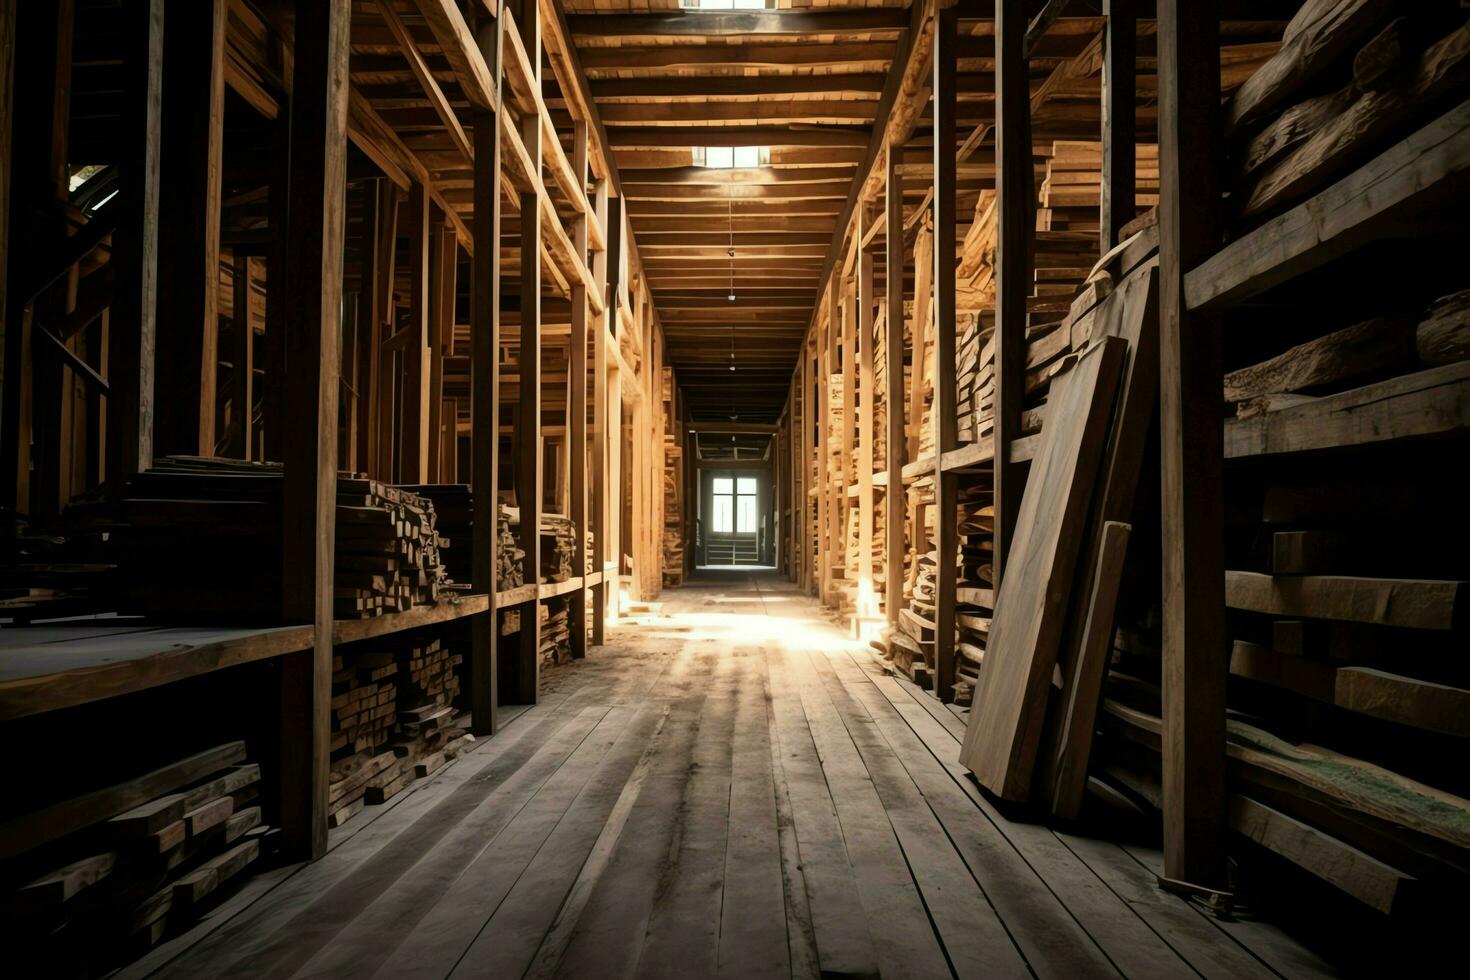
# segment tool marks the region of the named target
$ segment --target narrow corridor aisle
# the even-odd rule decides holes
[[[321,862],[261,876],[193,933],[157,949],[125,976],[236,977],[665,977],[882,976],[886,977],[1321,976],[1329,972],[1316,958],[1264,923],[1216,921],[1153,886],[1157,854],[1002,818],[955,762],[963,724],[950,710],[893,677],[774,572],[703,571],[651,612],[624,621],[587,660],[547,672],[542,701],[445,771],[333,833],[331,851]]]

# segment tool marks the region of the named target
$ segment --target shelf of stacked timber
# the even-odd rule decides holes
[[[0,824],[0,876],[7,961],[12,975],[99,975],[126,964],[169,936],[189,928],[258,869],[274,860],[280,832],[264,823],[259,799],[261,767],[247,759],[245,743],[236,741],[186,757],[126,781],[56,802],[36,811],[6,817]]]
[[[1282,45],[1225,103],[1227,245],[1184,276],[1188,306],[1214,313],[1224,337],[1225,568],[1228,819],[1240,857],[1274,854],[1372,911],[1414,922],[1459,906],[1470,876],[1470,781],[1464,761],[1470,730],[1470,673],[1463,656],[1470,603],[1470,525],[1458,472],[1444,464],[1470,453],[1470,279],[1462,260],[1470,143],[1470,15],[1456,2],[1415,5],[1307,0],[1285,28]],[[1160,806],[1162,636],[1159,602],[1144,594],[1118,604],[1118,631],[1104,645],[1107,672],[1090,775],[1146,808]]]
[[[429,638],[401,635],[367,649],[354,649],[334,655],[332,680],[331,757],[328,797],[329,827],[340,827],[367,806],[381,804],[394,797],[414,780],[431,774],[459,755],[467,729],[457,722],[454,703],[461,689],[462,653],[452,651],[440,637]]]
[[[118,611],[177,622],[271,623],[280,621],[281,535],[269,531],[281,522],[282,467],[276,464],[193,457],[165,457],[149,470],[125,480],[114,500],[97,506],[91,529],[107,535],[102,550],[113,569],[112,590]],[[445,570],[433,503],[427,498],[375,481],[342,477],[337,480],[334,609],[336,619],[370,618],[445,601],[468,592],[468,586],[454,583]]]

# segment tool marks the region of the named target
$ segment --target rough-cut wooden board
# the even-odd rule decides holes
[[[1337,670],[1334,703],[1348,710],[1415,727],[1462,737],[1470,736],[1470,690],[1392,674],[1370,668],[1353,666]]]
[[[1264,847],[1383,913],[1393,913],[1396,905],[1412,892],[1416,879],[1325,833],[1247,797],[1237,795],[1231,798],[1229,819],[1232,828]]]
[[[1464,290],[1435,300],[1416,329],[1416,350],[1420,359],[1430,365],[1442,365],[1470,359],[1470,290]]]
[[[1470,427],[1470,362],[1460,362],[1422,371],[1244,419],[1225,422],[1224,446],[1226,459],[1371,444],[1398,439],[1454,433]]]
[[[1085,623],[1080,631],[1080,645],[1075,664],[1066,684],[1066,708],[1060,723],[1055,777],[1052,788],[1052,813],[1063,818],[1076,819],[1085,793],[1087,772],[1101,688],[1110,652],[1117,598],[1132,525],[1109,520],[1103,525]]]
[[[1230,671],[1232,675],[1286,689],[1319,701],[1332,703],[1336,669],[1335,665],[1310,658],[1285,654],[1242,640],[1236,640],[1232,649]]]
[[[1054,381],[1049,400],[1051,423],[1044,430],[1017,518],[1017,534],[1009,556],[1010,568],[998,596],[984,666],[980,672],[961,757],[983,785],[1004,798],[1022,800],[1029,796],[1033,769],[1078,554],[1084,538],[1087,512],[1097,477],[1126,346],[1122,339],[1109,337],[1083,354],[1070,372]]]
[[[1367,38],[1394,5],[1388,0],[1309,0],[1292,19],[1285,30],[1281,49],[1239,87],[1227,106],[1226,123],[1232,129],[1262,118],[1270,109],[1285,101],[1333,61]]]
[[[109,851],[84,858],[19,888],[9,902],[8,907],[12,912],[29,914],[56,907],[68,901],[80,892],[111,874],[117,864],[117,853]]]
[[[1356,94],[1351,85],[1338,91],[1306,100],[1287,109],[1247,144],[1240,171],[1247,176],[1273,162],[1304,141],[1352,104]]]
[[[1394,579],[1345,576],[1302,576],[1282,577],[1237,570],[1226,570],[1226,600],[1228,607],[1283,616],[1327,619],[1424,629],[1448,630],[1463,622],[1464,611],[1470,596],[1470,582],[1439,580]]]
[[[187,758],[130,780],[52,805],[41,810],[11,818],[0,825],[0,859],[11,857],[100,821],[105,820],[244,759],[245,742],[231,742]]]
[[[1386,373],[1396,368],[1407,368],[1415,363],[1414,330],[1409,324],[1389,318],[1375,318],[1300,344],[1263,362],[1236,370],[1225,376],[1225,400],[1237,402],[1283,392],[1295,392],[1318,386],[1352,380],[1376,372]]]
[[[1470,22],[1433,44],[1404,84],[1391,90],[1366,92],[1273,166],[1264,170],[1251,188],[1242,209],[1245,215],[1258,215],[1316,190],[1334,177],[1356,157],[1380,143],[1422,111],[1421,106],[1433,106],[1440,98],[1463,87],[1470,50]]]

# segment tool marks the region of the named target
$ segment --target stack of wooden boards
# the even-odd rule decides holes
[[[958,441],[962,444],[975,442],[989,435],[992,430],[994,386],[994,360],[993,329],[988,322],[992,319],[977,312],[960,315],[959,338],[956,345],[956,401]]]
[[[1120,258],[1098,273],[1093,284],[1121,282],[1085,290],[1056,331],[1077,336],[1081,353],[1054,379],[1049,397],[1055,423],[1043,427],[1023,495],[1003,581],[993,598],[978,590],[966,594],[976,605],[969,629],[985,640],[961,757],[983,786],[1012,801],[1045,798],[1056,812],[1074,816],[1085,782],[1088,756],[1114,617],[1117,580],[1127,527],[1157,393],[1157,266],[1142,249],[1130,254],[1131,268]],[[972,515],[976,533],[984,533],[987,515],[982,507]],[[1053,697],[1053,675],[1060,669],[1064,696]],[[991,616],[982,615],[984,601],[990,601]]]
[[[1039,189],[1038,230],[1097,232],[1102,191],[1102,144],[1098,142],[1072,141],[1053,141]],[[1140,208],[1150,208],[1158,203],[1159,175],[1158,148],[1155,144],[1136,145],[1135,164],[1135,205]]]
[[[497,523],[498,531],[496,546],[496,591],[505,591],[525,584],[524,574],[525,552],[518,546],[515,533],[512,529],[512,521],[518,523],[518,511],[500,503]]]
[[[280,605],[282,468],[277,464],[194,457],[164,457],[151,469],[127,479],[111,508],[107,549],[114,561],[119,611],[187,621],[240,620],[279,621]],[[337,618],[371,617],[438,602],[456,590],[444,568],[434,506],[429,499],[374,481],[340,477],[337,488],[334,606]]]
[[[1226,133],[1236,184],[1230,196],[1242,221],[1252,224],[1320,190],[1385,147],[1460,103],[1470,91],[1470,27],[1462,4],[1447,0],[1405,6],[1382,0],[1307,0],[1286,27],[1280,50],[1236,90],[1225,108]]]
[[[331,762],[328,801],[330,826],[341,826],[369,804],[380,804],[396,795],[415,778],[429,775],[458,753],[464,729],[456,725],[454,704],[461,687],[457,670],[463,655],[449,652],[438,638],[424,640],[410,636],[377,643],[377,649],[338,654],[334,657]]]
[[[566,663],[571,659],[571,652],[568,603],[565,598],[552,598],[538,604],[538,614],[540,623],[539,638],[539,655],[543,664],[548,666]]]
[[[257,799],[261,775],[259,765],[247,762],[244,742],[230,742],[133,778],[4,822],[0,827],[0,876],[8,893],[1,918],[9,975],[91,975],[122,964],[176,931],[193,923],[240,879],[244,870],[275,850],[278,832],[264,825]]]
[[[542,512],[539,525],[540,583],[558,583],[567,581],[577,573],[574,566],[576,534],[577,530],[573,521],[566,516]],[[509,533],[509,540],[513,542],[519,534],[520,512],[518,507],[502,507],[502,514]],[[514,551],[524,566],[524,554],[518,549]],[[498,589],[502,591],[508,586],[500,585]]]
[[[468,484],[418,484],[400,486],[400,490],[426,499],[433,507],[436,528],[441,542],[440,557],[445,573],[452,583],[470,583],[473,578],[473,495]]]

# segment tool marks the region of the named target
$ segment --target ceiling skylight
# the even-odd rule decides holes
[[[770,147],[756,146],[713,146],[703,147],[697,146],[692,148],[694,165],[715,169],[747,169],[768,166],[770,162]]]

